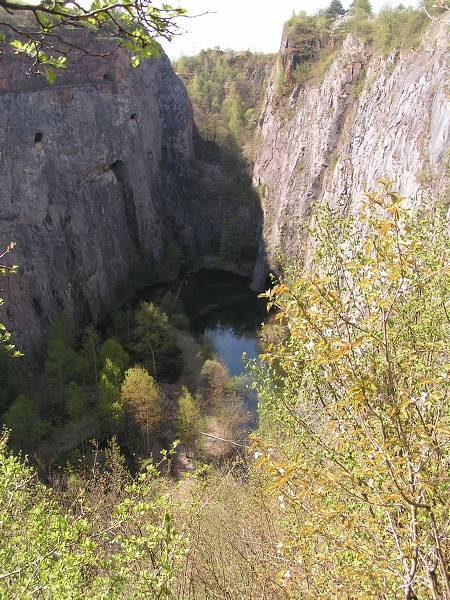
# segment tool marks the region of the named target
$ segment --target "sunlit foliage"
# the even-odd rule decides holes
[[[267,435],[256,450],[257,464],[271,479],[269,490],[279,498],[280,512],[290,524],[291,536],[281,541],[286,568],[280,577],[291,597],[314,598],[322,597],[385,598],[450,597],[448,562],[450,547],[448,527],[450,412],[449,406],[450,256],[449,233],[444,212],[432,208],[414,216],[404,208],[404,203],[386,182],[381,192],[368,194],[357,217],[342,218],[337,211],[320,210],[311,232],[315,255],[308,270],[293,264],[287,268],[285,280],[265,294],[271,305],[277,308],[276,318],[285,335],[283,342],[270,344],[264,358],[269,373],[261,388]]]

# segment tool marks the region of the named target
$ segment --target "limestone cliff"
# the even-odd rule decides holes
[[[170,241],[183,224],[182,200],[178,182],[189,170],[193,154],[193,122],[191,106],[185,90],[166,57],[145,61],[138,70],[130,67],[128,53],[119,51],[105,59],[74,52],[69,56],[70,68],[59,73],[55,85],[50,86],[43,76],[27,77],[25,63],[6,51],[0,61],[0,239],[2,248],[13,239],[17,243],[12,260],[20,266],[20,273],[2,282],[7,310],[2,318],[14,333],[14,341],[21,349],[40,346],[50,322],[61,309],[96,320],[117,299],[117,289],[133,272],[148,278],[164,256]],[[86,32],[83,44],[92,42],[90,34]],[[103,50],[101,40],[96,40],[96,50]]]
[[[284,254],[295,256],[302,252],[297,223],[310,217],[314,203],[323,199],[349,207],[362,196],[365,190],[376,188],[379,178],[394,179],[400,193],[416,202],[431,195],[440,202],[448,202],[450,190],[449,156],[450,128],[450,101],[448,73],[449,15],[444,21],[431,26],[421,46],[405,54],[396,51],[386,59],[372,53],[369,47],[353,36],[348,38],[320,84],[295,88],[289,96],[280,100],[274,80],[270,83],[264,110],[259,123],[260,139],[253,180],[261,195],[264,218],[264,237],[252,284],[257,290],[263,284],[268,268],[277,271],[277,248]],[[279,60],[284,68],[289,68],[289,40],[283,39]]]
[[[49,86],[44,76],[26,76],[26,65],[10,52],[4,52],[0,59],[0,248],[17,241],[12,260],[20,266],[20,273],[3,281],[6,312],[0,318],[14,333],[14,342],[22,349],[37,348],[42,344],[51,321],[61,309],[98,321],[121,297],[117,289],[134,276],[134,285],[176,275],[175,243],[191,266],[220,266],[249,272],[253,267],[254,249],[261,230],[261,210],[239,169],[233,174],[222,169],[210,155],[193,161],[195,127],[187,92],[165,56],[142,63],[139,69],[131,68],[128,55],[121,51],[101,59],[73,51],[69,70],[59,73],[55,86]],[[297,224],[310,216],[314,202],[324,199],[349,207],[382,177],[396,179],[401,193],[417,201],[429,194],[443,202],[449,201],[450,101],[448,87],[448,20],[431,27],[422,47],[405,54],[395,53],[387,59],[377,56],[357,38],[349,37],[320,84],[294,88],[290,96],[280,98],[275,82],[271,82],[258,128],[259,139],[253,181],[260,194],[265,223],[252,284],[257,289],[263,285],[268,269],[277,270],[276,248],[292,256],[302,253]],[[294,68],[289,41],[284,38],[279,58],[286,75]],[[109,48],[86,31],[79,45],[94,44],[101,54]]]

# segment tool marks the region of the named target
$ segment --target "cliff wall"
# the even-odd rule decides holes
[[[259,290],[264,283],[268,269],[278,271],[277,251],[289,256],[302,255],[304,245],[299,236],[299,223],[309,219],[315,202],[325,200],[348,209],[354,207],[366,190],[376,189],[379,178],[394,179],[399,192],[416,204],[431,197],[442,203],[450,202],[449,144],[450,140],[450,99],[448,74],[449,20],[448,14],[444,21],[432,24],[421,46],[405,54],[395,52],[387,58],[374,55],[369,47],[353,36],[348,37],[321,84],[295,88],[288,97],[281,98],[273,76],[259,124],[259,144],[253,178],[254,185],[259,189],[264,217],[263,240],[253,278],[253,287]],[[289,40],[283,39],[280,54],[281,68],[289,67]]]
[[[96,320],[117,300],[117,289],[133,272],[151,280],[151,272],[163,263],[167,247],[183,226],[183,202],[179,182],[189,170],[193,154],[193,122],[191,106],[184,87],[173,71],[168,58],[146,60],[138,70],[130,67],[128,54],[121,50],[106,58],[97,58],[73,51],[69,59],[69,69],[59,72],[55,85],[50,86],[44,76],[26,76],[26,64],[10,52],[4,52],[0,62],[0,236],[2,248],[13,239],[17,244],[11,260],[20,266],[20,273],[2,282],[6,311],[2,318],[14,333],[14,342],[22,349],[38,347],[45,337],[50,322],[61,309]],[[108,48],[85,32],[83,44],[92,43],[100,53]]]
[[[433,24],[422,46],[405,54],[395,53],[387,59],[372,54],[371,49],[355,37],[349,37],[320,84],[294,88],[288,96],[281,96],[272,78],[258,128],[259,137],[253,181],[261,196],[261,206],[250,193],[235,194],[237,189],[247,190],[247,181],[237,182],[212,159],[194,160],[193,140],[195,131],[191,105],[185,89],[166,57],[143,62],[137,70],[129,65],[129,55],[121,51],[101,59],[73,51],[67,71],[60,71],[54,87],[42,76],[26,76],[27,65],[11,52],[4,52],[0,60],[0,247],[14,240],[17,244],[11,260],[20,266],[20,273],[1,282],[6,300],[2,320],[14,334],[15,345],[26,351],[41,346],[50,323],[61,309],[97,321],[120,300],[119,288],[133,277],[133,286],[176,275],[178,264],[173,257],[173,242],[182,250],[185,261],[194,266],[223,267],[248,272],[253,269],[254,249],[262,229],[260,249],[253,277],[253,288],[262,289],[269,269],[278,271],[277,250],[291,256],[303,255],[305,245],[299,236],[298,223],[310,219],[315,202],[326,200],[351,210],[367,189],[375,188],[380,177],[395,179],[400,192],[416,203],[432,197],[443,203],[449,202],[450,104],[448,82],[448,22]],[[289,40],[283,39],[279,59],[287,79],[293,67]],[[98,54],[108,52],[107,43],[84,32],[80,45],[93,44]],[[244,263],[236,262],[235,254],[245,255]],[[220,244],[226,236],[228,257]]]

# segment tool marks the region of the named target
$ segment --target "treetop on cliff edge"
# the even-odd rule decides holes
[[[64,68],[71,51],[76,50],[95,56],[104,56],[112,54],[120,47],[126,48],[131,54],[131,63],[137,67],[141,59],[159,55],[158,37],[170,40],[180,32],[176,18],[187,13],[184,8],[176,8],[166,3],[156,5],[152,0],[94,0],[88,5],[84,2],[64,0],[43,0],[38,3],[13,0],[0,0],[0,43],[8,43],[14,47],[16,54],[24,55],[30,59],[28,74],[44,74],[40,67],[44,67],[46,76],[50,83],[54,82],[56,68]],[[87,47],[73,32],[81,28],[88,28],[97,32],[104,39],[112,41],[100,50]]]

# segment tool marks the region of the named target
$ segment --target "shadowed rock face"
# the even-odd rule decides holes
[[[151,279],[151,271],[160,262],[169,241],[184,219],[179,181],[189,170],[193,154],[193,122],[191,106],[185,90],[166,57],[144,61],[139,69],[131,68],[127,52],[119,51],[106,58],[94,58],[74,51],[69,58],[69,69],[59,72],[55,86],[50,86],[43,76],[27,76],[25,62],[6,51],[0,61],[0,240],[3,247],[13,239],[17,244],[11,260],[20,266],[20,274],[2,281],[7,309],[3,319],[13,330],[15,344],[24,350],[40,346],[51,321],[61,309],[96,320],[116,299],[118,286],[132,273]],[[108,49],[107,42],[93,40],[87,31],[83,43],[91,43],[101,52]]]
[[[258,290],[265,279],[268,268],[278,272],[276,249],[282,254],[290,256],[304,255],[308,243],[299,235],[299,224],[310,221],[315,201],[326,201],[347,210],[354,210],[367,189],[376,189],[380,178],[395,180],[397,190],[414,204],[430,200],[448,204],[450,191],[450,101],[448,91],[448,45],[449,16],[446,22],[432,24],[422,47],[405,54],[395,53],[386,59],[371,54],[371,49],[350,35],[325,76],[323,83],[310,87],[294,89],[290,97],[283,100],[283,110],[278,107],[274,82],[270,84],[264,109],[259,125],[260,142],[253,177],[254,185],[263,190],[262,205],[264,216],[264,242],[254,273],[253,286]],[[279,58],[285,70],[289,68],[289,40],[283,40]]]

